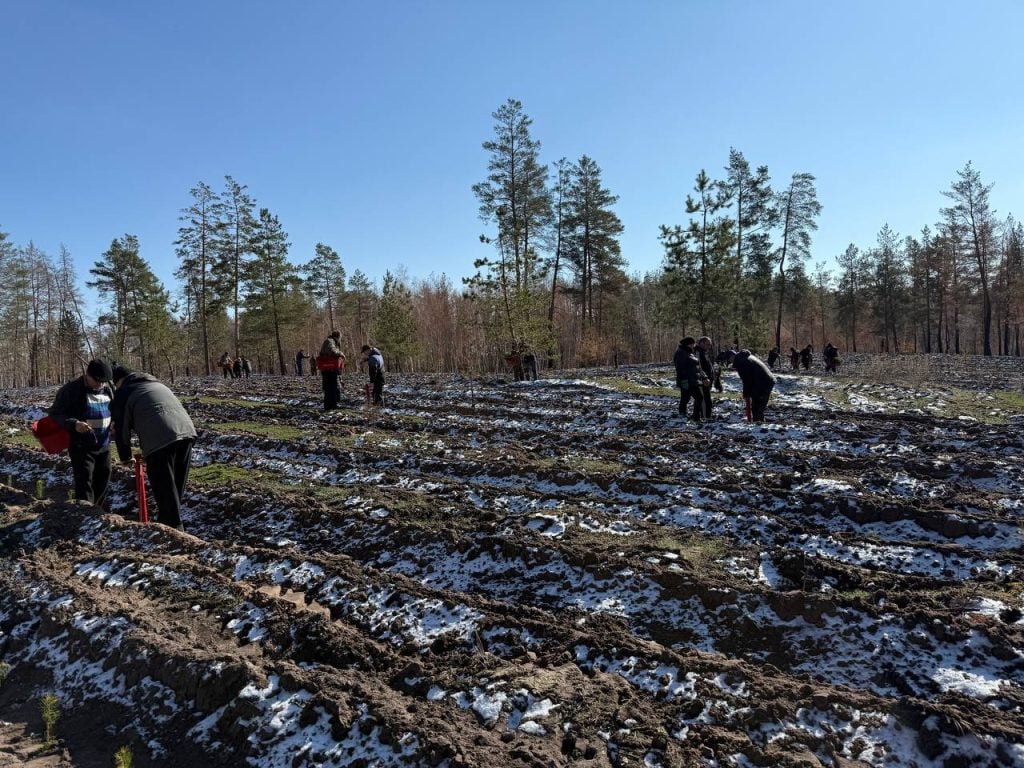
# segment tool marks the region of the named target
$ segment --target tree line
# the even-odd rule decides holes
[[[95,318],[88,318],[68,248],[47,255],[31,242],[21,247],[0,231],[0,266],[7,286],[0,300],[0,386],[32,386],[62,381],[79,372],[88,358],[101,355],[169,378],[210,373],[221,351],[249,357],[261,372],[289,374],[296,349],[314,352],[331,328],[341,330],[343,345],[353,352],[366,342],[387,350],[390,368],[400,371],[478,372],[500,370],[509,351],[528,349],[551,368],[668,360],[681,334],[710,335],[723,345],[737,343],[758,351],[830,341],[852,351],[1021,354],[1023,229],[1011,215],[1000,219],[990,201],[991,188],[969,161],[942,193],[950,202],[917,236],[902,236],[883,224],[875,243],[836,254],[833,271],[820,259],[809,269],[813,233],[822,208],[811,172],[799,171],[775,187],[766,166],[752,166],[739,150],[732,149],[718,179],[701,169],[685,199],[681,223],[664,224],[657,235],[665,256],[660,270],[630,275],[619,241],[624,229],[597,161],[587,155],[545,163],[522,103],[510,98],[493,113],[494,134],[481,144],[487,159],[486,176],[473,186],[482,228],[473,274],[458,287],[445,275],[413,279],[400,266],[386,271],[379,287],[358,269],[348,274],[338,251],[321,241],[304,263],[291,261],[288,235],[278,217],[229,175],[218,190],[201,181],[191,189],[179,216],[174,287],[161,285],[134,234],[116,236],[90,269],[84,285],[97,291],[105,309]]]

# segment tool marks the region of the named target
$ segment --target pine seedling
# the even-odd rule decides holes
[[[44,482],[41,478],[36,481],[36,498],[41,500],[44,499],[44,495],[45,487]]]
[[[114,756],[114,764],[115,768],[132,768],[132,753],[129,747],[122,745],[117,751]]]
[[[10,664],[4,662],[0,662],[0,686],[2,686],[6,679],[9,673],[11,668]]]
[[[55,742],[54,731],[55,726],[60,714],[59,701],[57,696],[53,694],[45,694],[40,701],[40,710],[44,726],[44,741],[46,745],[51,745]]]

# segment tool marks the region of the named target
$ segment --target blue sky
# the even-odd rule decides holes
[[[1015,2],[663,2],[428,0],[417,2],[127,2],[35,0],[5,3],[0,66],[0,230],[55,254],[63,241],[74,255],[80,279],[115,237],[132,232],[160,278],[171,285],[179,211],[200,179],[219,189],[229,173],[280,218],[290,237],[292,261],[308,261],[318,240],[338,250],[348,271],[360,269],[375,280],[402,266],[412,278],[444,273],[458,281],[483,252],[472,184],[485,178],[487,157],[479,145],[493,135],[492,112],[510,96],[523,101],[546,162],[588,154],[598,162],[626,229],[621,244],[631,272],[655,271],[663,261],[657,226],[685,222],[684,199],[701,167],[718,177],[733,146],[754,165],[767,164],[777,187],[799,170],[814,173],[823,210],[812,248],[813,260],[830,260],[851,242],[870,248],[883,223],[906,235],[936,221],[945,190],[968,159],[982,172],[1000,216],[1024,217],[1023,3]]]

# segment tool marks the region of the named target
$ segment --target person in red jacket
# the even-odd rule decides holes
[[[316,361],[316,367],[320,369],[322,377],[322,385],[324,396],[323,411],[329,411],[340,407],[340,400],[341,396],[339,380],[340,371],[344,365],[345,357],[340,346],[341,333],[337,330],[333,330],[323,343]]]

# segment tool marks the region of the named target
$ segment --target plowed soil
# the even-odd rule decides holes
[[[127,745],[137,766],[938,766],[1024,766],[1024,392],[1020,361],[933,357],[910,373],[880,359],[849,356],[840,375],[781,374],[765,426],[746,423],[734,374],[728,373],[711,422],[699,427],[678,416],[673,374],[665,367],[590,371],[535,382],[391,375],[383,410],[363,405],[362,380],[346,379],[344,408],[323,414],[317,378],[189,379],[174,386],[200,430],[183,516],[187,533],[137,522],[133,477],[118,466],[109,511],[68,500],[70,469],[66,456],[43,454],[25,430],[50,402],[54,390],[10,390],[0,398],[0,684],[0,766],[111,766],[116,749]],[[39,698],[55,693],[61,706],[52,744],[44,744]]]

